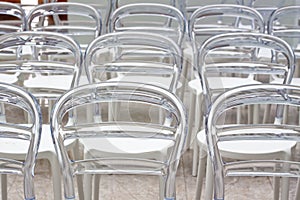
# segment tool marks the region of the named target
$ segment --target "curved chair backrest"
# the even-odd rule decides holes
[[[130,4],[122,6],[113,12],[108,24],[109,26],[109,32],[130,31],[139,31],[150,32],[159,34],[172,38],[180,47],[182,44],[184,35],[186,27],[186,22],[184,17],[180,10],[172,6],[162,4],[146,3],[139,3],[135,4]]]
[[[62,33],[71,37],[80,44],[84,50],[90,42],[101,34],[102,25],[102,21],[101,16],[97,9],[89,5],[81,3],[59,2],[55,2],[53,3],[48,3],[39,5],[33,8],[28,15],[27,22],[28,30],[37,31],[45,31]]]
[[[24,31],[26,28],[26,16],[25,12],[19,5],[11,3],[5,2],[0,2],[0,35],[1,35],[12,32],[17,32]]]
[[[221,77],[252,77],[248,80],[254,80],[262,82],[271,82],[272,76],[276,75],[284,78],[282,83],[289,84],[291,81],[293,76],[295,65],[295,57],[292,49],[285,41],[277,37],[261,33],[229,33],[225,34],[221,34],[210,38],[204,43],[195,56],[197,61],[199,74],[202,82],[204,93],[206,97],[206,105],[208,110],[215,96],[229,89],[223,87],[223,81]],[[245,78],[242,85],[250,84]],[[221,52],[223,54],[218,54],[217,52]]]
[[[44,98],[55,99],[67,90],[78,85],[79,77],[81,70],[81,66],[82,58],[79,45],[71,38],[62,34],[49,32],[36,32],[26,31],[24,32],[20,32],[8,34],[0,36],[0,56],[0,67],[1,71],[0,76],[2,81],[21,86],[27,89],[38,98]]]
[[[271,15],[268,21],[268,33],[270,34],[281,38],[288,42],[294,50],[299,51],[299,42],[300,28],[299,23],[297,19],[299,18],[300,6],[288,6],[286,7],[282,7],[274,11]]]
[[[125,32],[117,32],[104,35],[97,38],[87,48],[84,61],[85,68],[88,78],[91,83],[105,81],[115,77],[124,77],[119,79],[119,81],[126,80],[126,77],[136,77],[131,79],[134,82],[142,82],[146,83],[149,81],[154,84],[157,84],[175,93],[181,70],[182,62],[182,57],[181,50],[177,44],[172,40],[166,37],[156,34],[133,31],[135,32],[127,31]],[[166,82],[160,82],[162,77]],[[151,77],[150,79],[146,77]]]
[[[182,10],[182,14],[183,12],[186,17],[186,18],[190,18],[191,14],[201,7],[210,5],[225,4],[239,5],[243,5],[244,0],[211,0],[207,1],[191,0],[185,0],[182,2],[184,2],[181,8]]]
[[[180,100],[173,94],[168,91],[157,86],[137,83],[119,82],[105,82],[86,85],[77,87],[63,95],[57,102],[53,110],[51,125],[51,129],[53,134],[57,152],[63,168],[62,168],[65,192],[65,198],[70,199],[75,198],[75,193],[73,181],[73,177],[77,175],[88,174],[133,174],[156,175],[164,177],[164,199],[175,198],[175,178],[179,160],[182,154],[186,133],[186,120],[184,107]],[[121,119],[105,120],[100,121],[94,120],[93,112],[86,112],[87,109],[94,106],[104,111],[111,105],[116,103],[120,105],[118,112],[122,111],[123,115]],[[69,157],[67,152],[64,146],[64,142],[70,141],[74,141],[75,137],[82,146],[85,157],[75,160]],[[167,144],[166,155],[160,158],[156,158],[139,152],[143,152],[150,148],[149,144],[163,144],[165,140]],[[139,145],[131,152],[123,152],[121,147],[122,143],[131,145],[136,144],[134,141],[139,141]],[[64,121],[71,111],[76,112],[74,125],[66,124]],[[151,118],[151,113],[159,113],[164,120],[156,120]],[[134,117],[136,110],[140,113],[138,118]],[[102,115],[102,119],[107,118]],[[105,115],[106,111],[101,113]],[[159,150],[162,147],[158,145]]]
[[[9,84],[0,83],[0,103],[7,111],[5,114],[6,121],[0,123],[0,145],[9,153],[0,152],[0,174],[10,175],[22,175],[23,179],[24,199],[35,199],[34,184],[34,168],[38,151],[41,134],[41,128],[42,118],[40,106],[37,101],[32,95],[20,88]],[[16,154],[16,152],[24,154],[25,157],[22,159],[12,158],[11,154]],[[23,148],[19,149],[19,143]],[[25,119],[24,116],[28,116]]]
[[[113,10],[115,10],[123,6],[131,4],[140,3],[157,3],[172,6],[178,8],[183,5],[184,2],[180,0],[114,0],[112,4],[113,6]]]
[[[214,199],[224,199],[224,176],[255,176],[284,177],[282,178],[292,177],[299,178],[299,169],[300,165],[299,160],[294,160],[289,158],[275,159],[270,160],[267,158],[260,160],[255,159],[255,156],[246,160],[232,162],[227,159],[225,163],[219,151],[219,144],[224,143],[239,145],[240,142],[250,140],[256,142],[255,147],[259,148],[259,141],[266,140],[275,145],[278,143],[284,146],[284,141],[300,141],[300,135],[298,122],[292,120],[282,120],[282,108],[288,106],[290,110],[289,113],[292,119],[299,115],[300,99],[300,87],[296,86],[279,84],[261,84],[259,85],[250,85],[236,88],[227,91],[216,98],[210,109],[206,123],[206,131],[208,138],[208,148],[214,171]],[[272,105],[271,111],[267,114],[272,115],[273,119],[271,123],[237,124],[228,123],[230,122],[228,113],[234,113],[240,106],[259,106],[262,110],[267,105]],[[264,113],[261,109],[259,113]],[[277,168],[274,170],[274,165]],[[240,146],[235,148],[242,148]]]
[[[244,3],[246,5],[254,8],[259,12],[260,12],[264,19],[266,24],[267,24],[269,18],[272,12],[279,8],[286,6],[298,5],[300,4],[296,2],[298,1],[290,0],[274,0],[270,2],[262,0],[245,0]]]
[[[194,51],[202,45],[204,41],[210,37],[215,35],[224,33],[243,32],[258,32],[263,33],[265,28],[264,22],[262,17],[255,9],[248,7],[239,5],[227,4],[218,4],[212,5],[204,6],[194,11],[190,18],[189,23],[189,35],[193,45]]]
[[[282,7],[277,9],[271,14],[269,19],[267,29],[268,27],[268,33],[275,36],[279,37],[287,42],[291,46],[294,51],[296,57],[299,58],[300,54],[300,42],[299,37],[300,39],[300,28],[298,20],[297,20],[300,16],[300,6],[285,6],[287,7]],[[296,67],[294,76],[299,77],[299,69],[300,68]]]
[[[97,0],[99,1],[91,0],[85,0],[84,2],[81,0],[68,0],[68,2],[83,3],[87,5],[93,6],[95,8],[101,13],[102,23],[102,29],[101,33],[103,34],[107,33],[108,22],[109,18],[110,17],[112,12],[112,8],[114,0]]]

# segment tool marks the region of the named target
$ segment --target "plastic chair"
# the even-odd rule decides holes
[[[187,18],[189,19],[192,13],[194,12],[201,7],[210,5],[225,4],[239,5],[243,5],[244,0],[211,0],[207,1],[189,0],[185,0],[183,1],[182,12],[186,17]]]
[[[189,31],[191,42],[191,48],[185,50],[183,55],[190,57],[188,60],[194,59],[191,67],[190,68],[193,77],[191,81],[188,82],[188,87],[190,92],[189,115],[189,136],[187,144],[189,148],[190,145],[194,146],[193,141],[195,135],[201,128],[202,124],[197,122],[202,121],[202,89],[197,70],[198,63],[196,61],[196,56],[193,56],[206,40],[212,36],[224,33],[243,32],[257,32],[264,33],[264,23],[262,17],[255,9],[239,5],[221,4],[216,5],[212,5],[204,6],[196,10],[191,16],[189,22]],[[195,177],[197,173],[197,148],[194,148],[193,171],[192,173]],[[223,52],[217,52],[216,57],[217,56]],[[230,88],[230,85],[225,86]],[[245,84],[242,81],[241,84]],[[228,84],[233,84],[229,82]]]
[[[274,0],[270,2],[267,2],[263,0],[245,0],[244,3],[246,5],[254,8],[259,12],[260,12],[263,17],[264,20],[266,25],[267,25],[269,17],[270,17],[271,13],[277,9],[282,7],[295,5],[300,4],[296,2],[298,1],[290,0]]]
[[[97,38],[90,44],[86,51],[84,62],[86,72],[90,83],[108,81],[127,81],[143,83],[150,83],[167,89],[175,93],[180,75],[182,59],[181,50],[177,44],[172,40],[166,37],[152,33],[125,31],[127,32],[117,32],[104,35]]]
[[[39,101],[43,109],[43,125],[40,148],[39,150],[38,159],[46,159],[50,162],[53,181],[54,199],[61,199],[61,178],[59,175],[59,166],[53,144],[51,142],[51,137],[49,121],[50,113],[53,103],[57,98],[67,90],[78,85],[82,59],[79,45],[69,37],[58,33],[46,32],[28,32],[24,31],[4,35],[0,37],[1,48],[0,46],[0,54],[3,55],[0,63],[1,74],[14,77],[17,73],[17,80],[11,84],[19,85],[34,95]],[[64,56],[68,56],[68,60],[64,60]],[[63,57],[59,54],[63,51]],[[1,147],[0,151],[6,150]],[[9,58],[6,61],[2,58]]]
[[[299,55],[299,44],[300,28],[297,20],[295,19],[299,16],[300,6],[286,6],[288,7],[283,7],[276,10],[272,13],[268,21],[268,33],[275,36],[279,37],[287,42],[292,48],[293,49],[296,56],[296,60],[298,63]],[[299,69],[297,66],[295,69],[294,77],[292,80],[292,84],[294,85],[298,85],[299,83]],[[274,80],[276,81],[280,81],[280,79],[278,80]]]
[[[270,35],[258,33],[228,33],[214,36],[206,41],[199,50],[196,57],[199,68],[199,74],[202,85],[205,104],[204,116],[208,112],[216,97],[226,91],[238,86],[249,85],[260,83],[268,83],[274,75],[284,77],[282,84],[289,84],[293,76],[295,60],[294,53],[288,44],[279,38]],[[277,146],[272,143],[260,141],[261,148],[257,148],[253,143],[246,141],[238,148],[224,143],[220,149],[227,158],[248,160],[252,158],[254,150],[257,159],[268,159],[271,157],[274,159],[283,155],[289,155],[290,151],[296,144],[295,142],[281,143]],[[199,149],[199,159],[197,183],[197,200],[201,195],[201,189],[204,172],[206,149],[206,141],[204,129],[197,134],[197,142]],[[248,123],[250,124],[254,123],[258,120],[263,108],[257,106],[250,107],[240,106],[235,115],[237,120],[236,124]],[[211,178],[209,162],[207,162],[206,183],[206,199],[211,198],[212,192]],[[288,189],[288,185],[285,181],[282,194],[282,199],[289,199],[286,192]],[[274,190],[274,198],[279,199],[279,190]],[[222,57],[216,57],[214,52],[223,52]],[[278,187],[278,180],[276,180],[274,188]],[[276,59],[275,55],[281,58],[280,60]],[[225,54],[228,49],[230,50],[227,55]],[[245,111],[248,115],[242,115]]]
[[[12,175],[19,175],[23,176],[24,199],[29,200],[35,199],[34,182],[34,168],[39,147],[41,134],[42,122],[41,109],[36,99],[29,93],[18,87],[3,83],[0,83],[0,103],[7,109],[7,113],[0,113],[5,115],[6,121],[2,121],[0,125],[0,134],[1,138],[0,141],[1,146],[0,161],[0,168],[1,180],[7,180],[7,176]],[[7,191],[6,185],[1,185],[2,189],[2,199],[7,199]],[[25,119],[20,117],[16,118],[16,113],[21,115],[25,113],[29,117]],[[21,144],[22,148],[19,148]]]
[[[111,17],[109,21],[109,32],[130,31],[134,31],[155,33],[163,35],[168,37],[172,39],[181,47],[184,37],[186,27],[186,23],[185,19],[180,10],[172,6],[162,4],[146,3],[140,3],[136,4],[130,4],[122,6],[113,12]]]
[[[134,31],[154,33],[162,35],[168,37],[173,40],[182,48],[186,29],[186,21],[183,15],[180,10],[175,7],[170,5],[166,5],[162,3],[139,3],[122,5],[112,13],[112,15],[109,21],[109,32],[115,32]],[[182,76],[180,82],[178,86],[178,94],[183,100],[183,95],[184,93],[183,88],[181,83],[185,81]]]
[[[163,191],[161,191],[162,199],[175,199],[175,182],[176,172],[183,149],[186,133],[186,120],[184,107],[180,100],[173,94],[166,90],[157,86],[137,83],[119,82],[105,82],[80,86],[68,92],[59,99],[54,108],[52,118],[51,125],[57,152],[62,166],[65,194],[65,199],[72,199],[76,198],[73,181],[73,177],[79,175],[85,175],[87,179],[90,175],[109,174],[116,174],[120,175],[125,174],[156,175],[161,177]],[[83,149],[84,157],[77,160],[73,160],[69,158],[63,143],[72,138],[77,139]],[[110,102],[117,102],[121,104],[119,112],[122,110],[123,116],[118,120],[108,120],[106,111]],[[90,105],[101,109],[102,121],[94,120],[94,112],[84,112]],[[72,111],[76,109],[74,124],[69,125],[64,122],[64,118],[69,115],[69,111]],[[151,112],[164,111],[161,113],[164,120],[158,120],[151,117]],[[146,116],[136,118],[132,116],[138,110]],[[92,187],[90,182],[86,181],[84,190],[89,191]],[[99,186],[96,181],[94,190],[98,190]],[[91,193],[84,193],[86,198]]]
[[[100,14],[101,12],[102,25],[102,29],[101,33],[104,34],[108,33],[107,32],[108,22],[110,15],[111,17],[113,2],[115,1],[109,0],[85,0],[84,2],[81,0],[68,0],[68,2],[83,3],[87,5],[89,5],[97,9]]]
[[[0,2],[0,19],[1,17],[0,26],[0,35],[7,34],[5,33],[24,31],[26,28],[26,22],[25,24],[26,19],[26,15],[23,9],[18,5],[12,3],[4,2]]]
[[[101,34],[102,24],[102,19],[100,14],[97,9],[89,5],[82,3],[60,2],[50,3],[42,4],[38,5],[31,10],[27,17],[27,22],[28,30],[37,31],[45,31],[62,33],[71,37],[80,44],[83,53],[89,43]]]
[[[236,160],[232,161],[224,160],[224,153],[220,150],[224,143],[228,143],[234,148],[240,149],[240,145],[246,142],[250,142],[258,144],[262,142],[271,144],[275,146],[291,142],[299,141],[299,125],[296,119],[299,114],[299,105],[300,90],[299,86],[286,85],[280,84],[263,84],[259,85],[250,85],[229,90],[217,97],[211,106],[206,121],[206,132],[208,140],[208,148],[211,161],[214,180],[214,199],[226,199],[224,195],[225,188],[224,177],[241,176],[257,176],[278,177],[284,180],[293,177],[299,178],[299,160],[292,160],[290,155],[283,152],[276,160],[272,156],[268,158],[260,159],[255,155],[244,160]],[[267,123],[261,123],[262,119],[252,124],[241,124],[231,123],[226,119],[230,118],[228,114],[234,109],[242,105],[261,105],[262,109],[264,104],[271,104],[272,108],[269,114],[273,117],[273,122]],[[289,113],[289,120],[284,120],[282,108],[287,106],[294,111]],[[261,148],[261,145],[255,145],[255,148]],[[295,199],[300,199],[297,195]]]

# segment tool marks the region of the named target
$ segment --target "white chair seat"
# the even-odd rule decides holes
[[[0,74],[0,81],[3,82],[10,84],[16,83],[18,80],[18,74],[9,75],[7,74]]]
[[[246,84],[258,84],[261,82],[252,79],[250,78],[229,77],[215,77],[217,78],[211,77],[213,78],[209,78],[209,85],[213,91],[214,90],[220,88],[229,88],[241,86]],[[195,94],[201,94],[202,92],[202,87],[199,79],[195,79],[189,82],[189,86],[192,90],[193,91],[197,93]]]
[[[135,155],[135,158],[143,158],[147,157],[160,160],[166,156],[168,152],[168,148],[174,144],[173,141],[169,141],[153,139],[148,139],[142,140],[144,139],[127,138],[125,141],[124,138],[106,138],[101,139],[97,139],[97,141],[95,144],[95,139],[85,139],[80,141],[82,144],[83,142],[85,147],[89,148],[84,150],[89,153],[94,152],[100,153],[105,156],[109,156],[117,155],[119,156],[123,154],[126,155]]]
[[[172,77],[167,77],[149,76],[134,75],[130,75],[126,74],[128,75],[119,75],[119,76],[115,78],[109,79],[109,81],[122,81],[131,82],[144,83],[156,85],[163,88],[168,89],[171,83],[172,79]],[[181,88],[181,84],[182,83],[178,82],[177,87],[177,89]]]
[[[274,156],[275,153],[280,154],[283,152],[287,152],[297,144],[297,142],[293,141],[279,141],[275,143],[273,142],[275,141],[261,140],[255,140],[251,141],[247,140],[248,141],[226,141],[222,142],[219,144],[219,148],[222,153],[226,157],[228,157],[236,159],[249,159],[255,157],[253,158],[259,159],[260,154],[261,155],[263,159],[267,159],[267,155]],[[206,137],[205,132],[206,131],[202,130],[197,134],[197,140],[199,144],[206,148]],[[257,129],[258,132],[262,132],[265,130],[259,129]]]
[[[293,78],[290,84],[293,85],[300,85],[300,78]],[[271,83],[276,84],[274,83],[279,84],[283,82],[283,79],[278,78],[274,79]]]
[[[73,76],[69,75],[53,75],[49,76],[37,76],[24,81],[24,86],[27,88],[47,88],[51,89],[56,88],[54,89],[68,90],[70,87],[72,82]]]

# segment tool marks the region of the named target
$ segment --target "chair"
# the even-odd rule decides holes
[[[247,142],[257,143],[266,142],[275,145],[280,145],[291,142],[299,141],[299,125],[296,119],[299,114],[299,100],[300,90],[299,86],[286,85],[280,84],[262,84],[260,85],[249,85],[232,89],[227,91],[216,98],[214,102],[209,109],[208,115],[206,119],[206,130],[208,141],[208,148],[212,166],[214,181],[214,199],[226,199],[224,195],[225,184],[224,177],[231,176],[255,176],[280,177],[283,179],[288,179],[294,177],[299,178],[299,160],[291,160],[291,156],[283,152],[283,155],[277,159],[271,157],[261,160],[254,156],[245,160],[238,161],[236,160],[232,161],[224,160],[224,154],[220,150],[224,143],[232,144],[233,148],[241,148],[236,144]],[[261,123],[262,120],[259,120],[253,124],[243,124],[230,123],[228,119],[231,111],[242,105],[261,105],[262,108],[264,104],[271,104],[272,108],[269,114],[273,117],[273,122],[267,123]],[[294,111],[289,113],[289,120],[284,120],[282,108],[287,106]],[[255,145],[257,149],[261,147],[260,145]],[[295,199],[300,199],[297,195]]]
[[[292,78],[295,66],[295,59],[293,51],[287,43],[279,38],[270,35],[259,33],[228,33],[214,36],[207,40],[202,46],[196,54],[196,58],[199,68],[199,74],[202,85],[205,104],[204,117],[209,111],[211,106],[217,97],[226,91],[239,86],[265,83],[269,83],[274,75],[283,77],[281,84],[289,84]],[[268,142],[259,141],[262,148],[258,148],[249,141],[247,141],[239,148],[235,148],[234,146],[224,143],[220,149],[229,159],[240,159],[244,160],[251,159],[255,150],[256,159],[260,160],[273,158],[275,159],[284,155],[289,155],[297,142],[292,142],[278,143],[278,146]],[[206,139],[204,129],[197,134],[197,142],[199,149],[199,159],[197,183],[197,199],[199,199],[201,194],[201,189],[204,173],[206,149]],[[255,124],[259,118],[263,108],[257,106],[249,107],[241,106],[236,111],[235,117],[236,124],[240,124],[244,123]],[[206,183],[206,199],[211,198],[212,192],[211,172],[210,162],[207,162]],[[285,179],[283,183],[282,199],[288,199],[288,184]],[[274,199],[279,199],[279,190],[274,189]],[[223,56],[216,56],[216,52],[222,52]],[[274,186],[276,189],[279,180],[276,180]],[[281,58],[280,60],[276,59],[275,55]]]
[[[187,145],[191,145],[194,146],[193,139],[201,127],[201,123],[197,123],[202,120],[202,106],[201,102],[203,102],[202,98],[202,87],[199,79],[197,70],[198,64],[195,60],[196,56],[193,55],[203,44],[208,38],[222,33],[245,32],[253,32],[264,33],[264,22],[262,17],[255,9],[239,5],[225,4],[217,4],[213,5],[204,6],[196,10],[191,16],[189,20],[189,32],[191,43],[191,48],[185,49],[184,54],[186,56],[186,60],[193,60],[190,69],[192,76],[192,80],[188,82],[189,92],[190,90],[189,115],[189,135]],[[197,148],[194,148],[193,171],[192,173],[195,177],[197,173]],[[231,87],[229,85],[225,87]]]
[[[54,142],[62,166],[65,194],[65,198],[70,199],[76,198],[74,188],[73,177],[79,175],[116,174],[120,175],[125,174],[156,175],[161,177],[163,191],[161,193],[163,199],[175,199],[175,178],[179,160],[183,151],[184,142],[186,134],[186,118],[183,104],[175,95],[164,89],[153,85],[124,82],[103,82],[78,87],[68,92],[59,99],[54,108],[52,115],[51,127]],[[64,146],[64,142],[77,138],[84,151],[84,157],[78,160],[73,160],[69,158]],[[125,113],[119,120],[109,120],[105,111],[110,102],[117,102],[121,104],[119,112]],[[94,120],[94,112],[84,112],[89,106],[100,108],[103,112],[102,121]],[[74,108],[76,111],[74,124],[66,124],[64,120]],[[158,120],[151,117],[151,112],[160,111],[164,120]],[[137,118],[133,117],[135,111],[144,113]],[[84,185],[86,190],[92,189],[88,182]],[[100,189],[96,182],[94,190]],[[129,143],[131,147],[135,148],[128,148]],[[135,147],[138,143],[139,148]]]
[[[163,2],[159,3],[139,3],[122,5],[113,12],[108,24],[109,26],[109,32],[132,31],[147,32],[159,34],[170,38],[176,42],[182,49],[183,45],[186,29],[186,21],[180,10],[175,7],[175,6],[163,4]],[[183,79],[182,81],[182,76],[180,82],[178,86],[178,95],[182,98],[184,93],[182,85]]]
[[[260,0],[247,0],[243,2],[246,4],[244,5],[255,8],[258,12],[260,12],[263,17],[264,21],[267,26],[268,20],[272,12],[279,8],[287,6],[299,5],[300,4],[296,2],[298,1],[290,0],[275,0],[271,2],[268,2]]]
[[[102,26],[101,34],[105,34],[107,33],[108,21],[111,15],[112,11],[112,5],[113,1],[109,0],[85,0],[84,3],[84,4],[89,5],[97,9],[100,14],[101,12]],[[68,2],[83,3],[83,1],[81,0],[68,0]]]
[[[86,4],[81,3],[61,2],[50,3],[42,4],[38,5],[32,9],[29,13],[27,17],[27,22],[28,30],[35,31],[45,31],[62,33],[71,37],[80,44],[83,52],[89,43],[101,34],[102,24],[102,19],[100,14],[96,8]]]
[[[0,73],[12,78],[15,82],[9,82],[9,84],[19,85],[34,95],[39,101],[43,109],[43,123],[41,141],[41,145],[39,150],[38,159],[46,159],[50,162],[52,174],[53,182],[54,198],[58,200],[61,199],[61,182],[59,174],[59,166],[53,144],[49,142],[51,138],[49,121],[50,113],[53,103],[57,98],[67,90],[74,87],[78,84],[81,68],[82,58],[79,45],[69,37],[58,33],[46,32],[37,32],[23,31],[0,36],[0,44],[1,42],[0,52],[2,59],[0,62]],[[5,150],[1,146],[0,152]],[[65,59],[67,56],[68,60]]]
[[[168,37],[172,39],[181,47],[184,37],[186,27],[186,23],[185,19],[180,10],[172,6],[162,4],[148,3],[137,3],[135,4],[130,4],[122,6],[117,9],[113,12],[108,24],[109,26],[109,32],[130,31],[134,31],[155,33],[163,35]]]
[[[14,175],[23,176],[23,198],[27,200],[35,199],[34,182],[34,168],[39,147],[41,134],[42,122],[41,110],[36,99],[32,95],[20,88],[9,84],[0,83],[0,102],[3,107],[7,109],[7,113],[0,113],[5,115],[6,121],[0,123],[0,135],[1,137],[0,142],[1,146],[0,161],[0,168],[1,180],[7,180],[7,176]],[[2,199],[7,199],[7,191],[3,191],[3,189],[7,189],[6,186],[2,185]],[[16,114],[22,115],[26,112],[27,119],[19,117],[16,120]],[[22,148],[19,148],[21,144]]]
[[[166,37],[152,33],[126,31],[124,32],[117,32],[103,35],[94,40],[89,46],[86,51],[84,62],[85,69],[90,83],[108,81],[129,81],[143,83],[150,83],[167,89],[175,93],[180,75],[182,59],[181,50],[174,41]]]
[[[279,37],[287,42],[292,48],[293,49],[296,56],[296,60],[298,63],[299,53],[299,41],[298,37],[300,36],[300,31],[299,33],[300,28],[297,20],[295,19],[299,16],[300,6],[288,6],[277,9],[273,12],[270,17],[268,21],[268,33],[275,36]],[[294,85],[298,85],[299,83],[299,69],[297,66],[295,69],[294,77],[292,80],[292,84]],[[280,81],[280,79],[278,80],[274,80],[276,81]]]
[[[4,2],[0,2],[0,19],[1,17],[0,24],[0,35],[6,34],[6,33],[23,31],[26,29],[26,25],[25,21],[26,15],[23,9],[18,5],[12,3]]]
[[[211,0],[207,1],[189,0],[184,0],[183,3],[184,1],[182,8],[182,13],[189,19],[192,13],[194,12],[201,7],[210,5],[223,4],[241,5],[245,5],[243,3],[244,0]]]

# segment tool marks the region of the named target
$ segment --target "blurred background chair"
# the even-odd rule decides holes
[[[127,4],[119,7],[113,12],[108,24],[109,26],[109,32],[116,32],[133,31],[154,33],[162,35],[171,39],[175,41],[181,49],[183,45],[186,28],[186,21],[179,9],[174,6],[170,5],[166,5],[162,3],[136,3],[134,4]],[[177,93],[183,100],[184,91],[182,86],[185,81],[184,78],[183,71],[179,72],[182,76],[180,78],[180,84],[177,85]]]
[[[27,22],[28,30],[35,31],[41,31],[56,32],[64,34],[69,36],[79,43],[82,49],[83,53],[89,43],[101,34],[102,24],[102,20],[101,15],[97,9],[89,5],[82,3],[58,2],[53,3],[48,3],[35,6],[30,12],[27,17]]]
[[[244,160],[228,160],[223,157],[228,156],[222,151],[224,143],[230,144],[233,148],[240,149],[240,145],[242,145],[246,142],[250,142],[255,143],[255,148],[261,148],[266,143],[276,146],[280,146],[284,143],[299,141],[299,124],[295,116],[299,115],[299,106],[300,90],[299,86],[286,85],[280,84],[263,84],[259,85],[250,85],[229,90],[216,98],[210,109],[206,122],[208,141],[208,145],[209,153],[212,164],[214,183],[214,199],[225,199],[225,189],[226,185],[224,181],[224,177],[249,176],[259,176],[278,177],[284,179],[288,179],[294,177],[299,179],[299,160],[291,159],[292,154],[286,154],[286,152],[282,152],[282,155],[275,159],[271,157],[260,160],[256,155]],[[250,124],[243,123],[239,124],[231,123],[235,121],[230,120],[230,114],[234,113],[237,107],[245,105],[259,105],[262,109],[266,103],[272,105],[270,114],[274,122],[262,123],[262,119]],[[287,106],[293,111],[289,113],[289,120],[284,120],[282,108]],[[295,199],[300,199],[297,195]],[[259,115],[261,119],[263,115]]]
[[[79,77],[81,69],[82,58],[79,45],[69,37],[58,33],[46,32],[29,32],[23,31],[0,36],[0,41],[1,45],[0,50],[1,57],[0,66],[0,73],[9,77],[14,77],[14,82],[9,82],[9,84],[19,85],[34,95],[38,100],[42,107],[43,117],[43,126],[41,140],[41,146],[39,150],[38,159],[47,159],[50,163],[53,181],[54,199],[61,199],[61,178],[59,175],[59,166],[53,144],[52,145],[49,123],[50,114],[53,103],[58,97],[66,91],[78,85]],[[1,147],[0,152],[5,151],[5,147]]]
[[[266,25],[267,25],[268,21],[269,18],[272,12],[279,8],[287,6],[296,5],[300,5],[299,2],[298,2],[294,0],[276,0],[269,2],[267,2],[263,0],[244,0],[244,4],[247,6],[252,7],[262,14],[260,15],[262,15]]]
[[[90,175],[109,174],[118,174],[155,175],[159,176],[162,184],[161,199],[175,199],[175,181],[176,173],[180,157],[183,152],[184,143],[186,135],[186,120],[184,106],[178,98],[167,90],[156,86],[138,83],[116,82],[104,82],[81,86],[70,91],[61,97],[55,106],[52,118],[51,125],[57,152],[62,166],[65,194],[65,198],[72,199],[76,197],[74,187],[73,178],[84,174],[87,179]],[[78,160],[73,160],[69,158],[64,146],[65,140],[77,138],[82,146],[84,153],[84,157]],[[120,103],[119,111],[123,114],[119,119],[110,120],[107,115],[108,105],[112,102],[116,102]],[[84,112],[87,108],[93,105],[101,109],[102,121],[94,120],[94,112]],[[74,124],[65,124],[64,119],[76,108]],[[153,119],[151,114],[159,111],[164,120]],[[92,187],[87,180],[84,186],[88,192]],[[99,182],[93,185],[95,190],[99,190]],[[144,114],[138,116],[134,114],[136,111]],[[85,198],[89,199],[90,192],[85,194]]]
[[[264,33],[264,24],[262,16],[255,10],[251,8],[239,5],[225,4],[218,4],[216,5],[212,5],[204,6],[196,10],[191,16],[189,20],[189,31],[191,43],[191,47],[184,50],[185,60],[193,60],[192,65],[188,67],[192,77],[188,84],[189,98],[189,136],[187,142],[187,147],[193,146],[197,145],[194,142],[195,134],[201,129],[202,125],[201,120],[202,122],[203,104],[202,87],[199,79],[198,72],[199,63],[195,60],[197,51],[207,39],[215,35],[224,33],[243,32],[251,32]],[[193,169],[192,175],[196,176],[197,172],[197,164],[198,158],[197,154],[198,150],[195,146],[194,150]],[[236,84],[233,80],[226,82],[226,87],[230,87]],[[215,52],[216,56],[222,56],[222,52]],[[238,84],[243,84],[240,80]],[[225,51],[225,55],[228,55]],[[186,68],[187,64],[185,64]]]
[[[0,35],[7,34],[5,33],[24,31],[26,28],[26,15],[24,11],[19,5],[11,3],[5,2],[0,2]]]
[[[102,28],[101,33],[103,34],[107,33],[108,21],[110,17],[112,12],[112,8],[114,0],[84,0],[84,2],[81,0],[68,0],[68,2],[83,3],[86,5],[89,5],[97,9],[99,13],[101,13],[102,24]]]
[[[282,84],[289,84],[293,76],[295,60],[294,54],[290,46],[284,40],[270,35],[259,33],[228,33],[214,36],[207,40],[198,51],[196,55],[196,60],[199,67],[199,74],[202,85],[205,104],[204,116],[206,116],[215,100],[215,98],[224,92],[238,86],[249,85],[264,83],[269,83],[274,75],[282,77]],[[287,156],[291,154],[291,150],[295,147],[296,143],[292,141],[274,144],[267,141],[246,141],[238,146],[231,143],[225,143],[220,146],[220,150],[228,159],[237,160],[246,160],[254,157],[259,160],[282,158],[283,155]],[[199,149],[199,160],[197,182],[197,199],[200,199],[201,194],[202,180],[204,175],[206,148],[206,141],[205,130],[201,130],[197,135],[197,142]],[[263,108],[256,106],[251,107],[241,106],[235,112],[233,120],[238,124],[246,123],[250,124],[257,123]],[[206,167],[206,195],[205,199],[210,199],[212,195],[211,168],[209,160]],[[287,180],[283,180],[282,187],[281,199],[288,199],[288,184]],[[277,179],[274,184],[274,199],[279,199],[279,180]],[[222,52],[221,56],[217,52]],[[258,142],[260,147],[256,147]],[[275,59],[279,57],[282,59]]]
[[[147,32],[159,34],[163,35],[172,39],[181,47],[184,37],[186,25],[185,19],[179,9],[172,6],[162,4],[148,3],[137,3],[135,4],[130,4],[122,6],[117,9],[113,12],[108,24],[109,26],[109,32],[132,31]]]
[[[299,50],[300,44],[300,39],[299,41],[300,33],[300,28],[299,24],[298,19],[300,15],[299,13],[300,11],[300,6],[286,6],[288,7],[283,7],[276,10],[272,13],[268,21],[268,33],[275,36],[279,37],[284,40],[290,45],[294,52],[296,57],[296,66],[294,76],[291,83],[294,85],[298,85],[300,84],[299,75],[300,71],[299,70],[299,61],[298,63],[300,48]],[[280,79],[278,80],[274,80],[274,82],[282,81]]]
[[[182,13],[188,18],[190,18],[191,14],[195,11],[201,7],[210,5],[225,4],[239,5],[243,5],[243,0],[209,0],[205,1],[191,0],[184,0],[182,4]]]
[[[42,125],[42,121],[41,110],[36,99],[29,93],[19,87],[13,86],[9,84],[0,83],[0,104],[6,109],[5,116],[5,121],[1,121],[0,128],[0,142],[1,146],[0,161],[0,165],[1,183],[6,182],[8,176],[15,175],[19,175],[23,176],[23,199],[36,199],[34,187],[34,169],[40,141]],[[7,199],[7,188],[5,184],[1,185],[2,191],[2,199]],[[16,115],[27,116],[26,118],[24,117],[16,117]],[[17,184],[16,187],[20,187]]]

